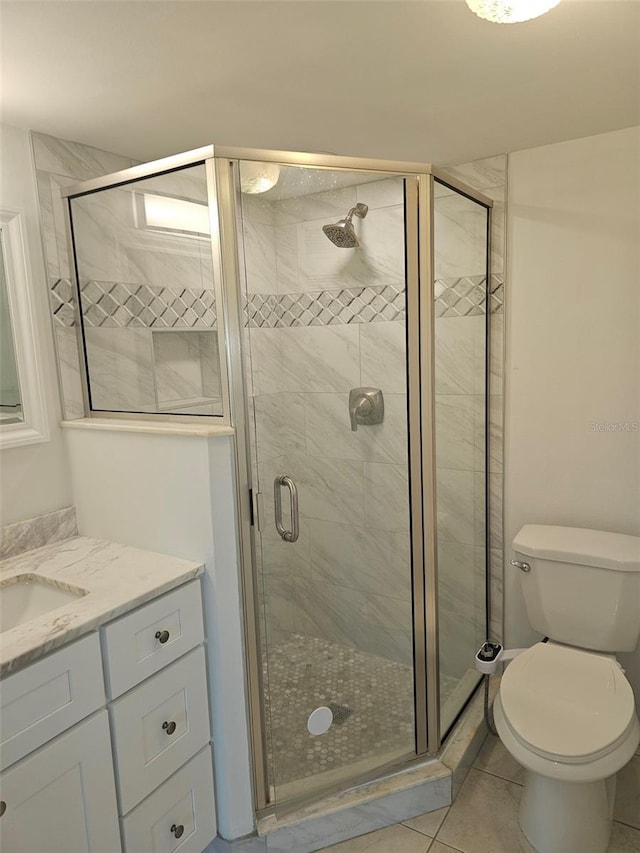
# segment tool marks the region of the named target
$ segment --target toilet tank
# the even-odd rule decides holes
[[[529,623],[534,630],[559,642],[597,651],[626,652],[634,650],[640,637],[640,537],[587,529],[529,524],[523,526],[513,541],[516,559],[529,565],[530,571],[514,570],[519,572]]]

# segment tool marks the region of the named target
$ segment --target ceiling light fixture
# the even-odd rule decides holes
[[[560,0],[466,0],[467,5],[477,16],[488,21],[498,23],[514,23],[527,21],[540,16],[557,6]]]
[[[265,192],[272,188],[278,181],[280,174],[280,169],[277,164],[252,161],[242,161],[240,165],[240,170],[241,192],[249,194],[257,194]]]

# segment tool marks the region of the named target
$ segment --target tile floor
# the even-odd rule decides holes
[[[533,853],[533,849],[518,829],[517,814],[523,777],[522,770],[506,751],[497,738],[489,736],[453,805],[327,848],[318,853],[422,853]],[[608,853],[640,853],[640,751],[619,775],[612,838]]]
[[[312,777],[318,789],[322,787],[321,774],[343,768],[350,775],[352,764],[359,763],[359,773],[367,772],[363,762],[375,767],[380,763],[380,755],[397,756],[412,752],[414,747],[413,667],[322,639],[293,633],[270,649],[263,662],[263,671],[270,714],[267,736],[271,783],[278,786]],[[332,708],[337,723],[321,738],[312,738],[307,731],[307,718],[313,709],[323,704]],[[441,673],[441,696],[444,703],[458,684],[459,679]]]

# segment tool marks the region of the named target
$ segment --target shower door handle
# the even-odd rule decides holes
[[[298,494],[296,485],[290,477],[282,474],[274,479],[274,498],[275,520],[276,528],[283,541],[292,543],[298,540],[299,532],[298,503]],[[286,530],[282,523],[282,511],[281,490],[282,486],[286,486],[289,490],[290,502],[291,530]]]

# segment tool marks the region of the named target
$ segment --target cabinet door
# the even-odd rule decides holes
[[[121,851],[107,713],[102,711],[75,727],[13,766],[0,776],[0,813],[0,832],[3,853],[111,853]]]

